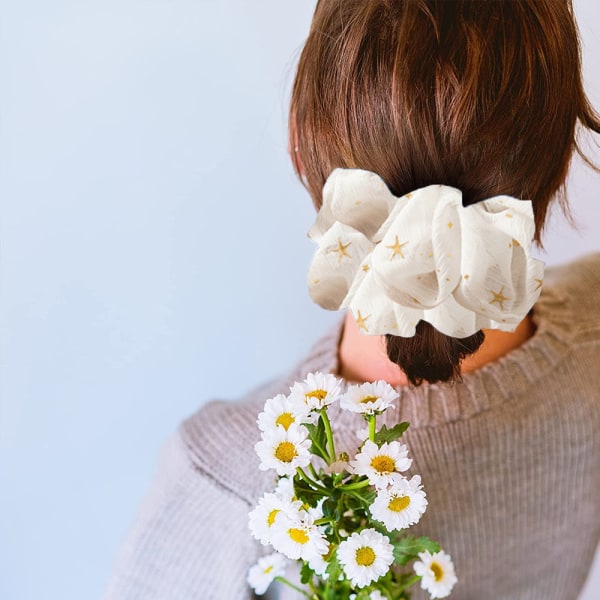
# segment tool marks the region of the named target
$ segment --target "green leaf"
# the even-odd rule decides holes
[[[338,490],[334,490],[330,496],[326,498],[322,506],[323,513],[325,517],[332,518],[339,522],[341,515],[338,506],[338,502],[340,494]]]
[[[418,557],[419,552],[429,551],[430,553],[434,553],[440,550],[439,544],[425,536],[417,538],[413,536],[409,535],[391,541],[394,546],[394,554],[395,562],[401,565],[404,565],[411,560]]]
[[[301,569],[300,573],[301,581],[302,584],[306,584],[313,579],[313,572],[311,568],[309,566],[307,562],[304,562]]]
[[[350,509],[355,510],[359,509],[368,510],[374,501],[376,496],[376,491],[369,488],[362,488],[357,490],[344,492],[344,504]]]
[[[390,429],[388,429],[384,424],[379,431],[375,433],[375,443],[379,446],[384,443],[394,441],[400,438],[403,434],[409,427],[409,422],[402,422],[397,424]]]
[[[337,558],[337,551],[335,551],[329,559],[326,571],[329,576],[331,582],[337,582],[342,572],[341,566]]]
[[[304,425],[308,429],[310,441],[312,442],[310,451],[314,454],[322,458],[327,462],[329,461],[329,456],[327,450],[327,438],[325,430],[325,426],[321,416],[320,415],[316,425],[308,423]]]
[[[293,480],[294,488],[294,494],[298,499],[312,507],[315,507],[323,494],[309,486],[309,484],[296,475]]]

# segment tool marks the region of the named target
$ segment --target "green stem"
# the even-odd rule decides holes
[[[414,575],[414,576],[401,585],[397,590],[398,591],[402,591],[408,588],[422,578],[418,575]]]
[[[326,488],[313,480],[309,477],[301,467],[297,467],[297,472],[302,479],[310,486],[314,489],[326,495],[330,495],[330,491]]]
[[[369,423],[369,439],[373,442],[375,442],[376,416],[377,415],[373,414],[371,414],[373,415],[369,415],[368,419]]]
[[[320,445],[314,436],[309,434],[309,437],[314,446],[319,450],[320,454],[319,454],[323,459],[327,460],[327,450]]]
[[[370,485],[370,482],[367,480],[366,480],[354,483],[340,486],[339,489],[346,491],[351,490],[360,489],[366,487]]]
[[[308,467],[312,476],[316,479],[320,478],[319,477],[312,463],[309,463]]]
[[[335,522],[335,519],[328,517],[324,517],[314,521],[314,524],[318,526],[318,525],[322,525]]]
[[[329,452],[329,456],[330,460],[329,465],[336,461],[336,456],[334,442],[330,422],[328,418],[327,413],[325,407],[319,411],[325,427],[327,441],[327,445]]]
[[[298,587],[285,578],[281,576],[278,576],[274,578],[274,579],[288,586],[310,599],[314,598],[304,590]]]

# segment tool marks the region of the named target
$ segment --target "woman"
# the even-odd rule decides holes
[[[443,334],[423,320],[412,337],[363,335],[364,323],[350,315],[315,345],[314,351],[288,375],[234,403],[210,403],[187,420],[165,448],[160,474],[121,555],[106,598],[208,598],[222,600],[252,597],[245,583],[247,569],[263,551],[248,534],[247,513],[273,480],[260,472],[253,447],[258,438],[255,420],[266,398],[288,391],[290,385],[312,371],[335,372],[348,381],[386,380],[397,387],[400,398],[387,421],[411,421],[405,439],[427,492],[430,508],[413,532],[433,536],[453,556],[459,580],[452,597],[459,599],[575,600],[583,584],[600,536],[600,368],[596,353],[600,348],[600,256],[594,255],[546,272],[540,299],[512,332],[491,329],[458,338]],[[375,172],[396,197],[436,183],[460,189],[465,206],[502,194],[533,201],[536,241],[540,242],[550,203],[561,199],[578,126],[600,133],[600,122],[583,92],[577,32],[570,3],[555,0],[490,2],[435,0],[320,0],[299,65],[291,100],[290,125],[294,164],[319,209],[326,178],[338,167]],[[341,418],[343,443],[350,449],[360,420],[346,415]]]

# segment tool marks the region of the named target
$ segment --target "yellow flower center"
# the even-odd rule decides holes
[[[356,561],[358,565],[363,566],[368,566],[372,565],[375,560],[376,556],[372,548],[368,547],[361,547],[356,550]]]
[[[263,573],[266,574],[267,574],[273,570],[273,566],[271,565],[270,565],[264,569]]]
[[[308,393],[304,395],[307,400],[310,398],[315,398],[320,402],[326,398],[327,398],[327,391],[325,390],[313,390],[312,392],[308,392]]]
[[[277,418],[276,423],[276,425],[282,425],[286,431],[287,431],[290,425],[295,422],[295,420],[292,414],[288,412],[284,413],[283,413]]]
[[[389,510],[396,512],[400,512],[406,509],[410,504],[410,496],[399,496],[401,497],[395,496],[390,502],[388,506]]]
[[[292,528],[288,530],[289,537],[295,542],[301,544],[305,544],[309,542],[309,537],[303,529]]]
[[[376,396],[366,396],[362,398],[361,397],[360,403],[369,403],[377,401],[379,398]]]
[[[386,455],[378,455],[373,458],[371,462],[371,466],[379,473],[392,473],[395,469],[395,464],[394,460],[390,457]]]
[[[306,399],[316,398],[320,401],[324,400],[327,397],[328,393],[326,390],[321,389],[317,389],[309,392],[305,394]]]
[[[267,519],[267,523],[269,527],[273,525],[274,522],[277,514],[280,512],[279,509],[273,509],[268,515]]]
[[[288,441],[283,442],[279,443],[275,451],[275,457],[282,462],[289,463],[297,456],[297,452],[295,447],[293,443]]]
[[[436,562],[432,562],[430,566],[430,568],[433,572],[435,581],[437,582],[442,580],[444,575],[444,572],[442,567]]]

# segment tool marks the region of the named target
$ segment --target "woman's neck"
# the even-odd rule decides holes
[[[352,315],[348,311],[344,326],[342,338],[339,348],[339,375],[350,381],[362,382],[367,381],[383,380],[395,386],[407,385],[408,381],[405,375],[399,367],[388,359],[386,352],[384,336],[368,336],[361,333]],[[535,327],[531,315],[527,315],[513,333],[496,330],[484,330],[485,340],[477,351],[463,360],[461,367],[462,372],[473,371],[491,362],[508,353],[519,346],[532,336],[535,331]]]

